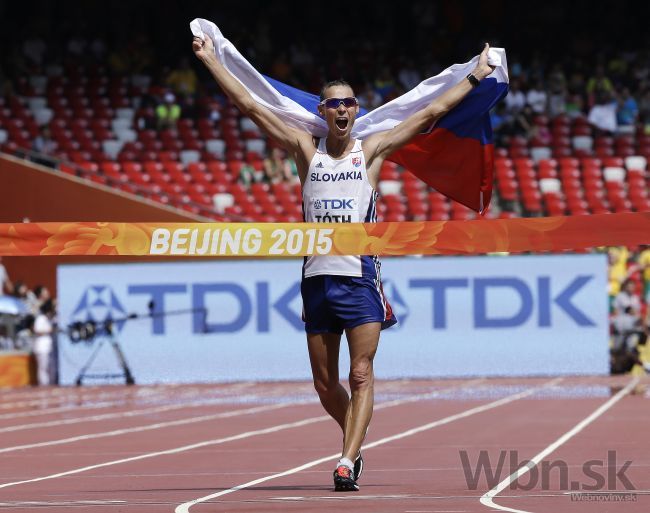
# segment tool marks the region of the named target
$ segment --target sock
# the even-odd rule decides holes
[[[354,468],[354,464],[350,459],[346,458],[342,458],[338,460],[337,467],[343,465],[347,467],[348,467],[352,472]]]

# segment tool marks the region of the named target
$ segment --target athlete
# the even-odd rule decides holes
[[[351,86],[342,80],[330,82],[323,87],[318,111],[328,125],[328,136],[319,140],[308,133],[288,126],[267,108],[255,101],[249,93],[224,67],[215,54],[212,40],[194,37],[193,50],[213,76],[218,84],[244,115],[251,119],[271,138],[281,145],[296,162],[302,189],[305,222],[376,222],[377,188],[380,169],[384,160],[418,134],[430,128],[456,105],[494,69],[487,63],[489,44],[485,46],[474,71],[427,106],[391,130],[377,133],[362,141],[351,139],[351,131],[360,108]],[[335,491],[356,491],[363,466],[360,449],[372,415],[374,394],[373,361],[377,348],[381,330],[395,324],[396,320],[383,294],[380,277],[380,264],[376,256],[313,256],[305,259],[301,286],[307,342],[315,388],[324,408],[339,424],[343,432],[343,450],[334,472]],[[350,356],[349,382],[351,397],[339,382],[338,367],[340,339],[345,330]]]

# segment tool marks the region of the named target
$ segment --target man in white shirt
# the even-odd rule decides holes
[[[53,327],[52,320],[54,316],[54,307],[51,299],[44,302],[41,306],[39,315],[36,316],[33,329],[34,335],[34,342],[33,349],[36,359],[38,384],[41,386],[46,386],[50,384],[50,358],[53,347]]]

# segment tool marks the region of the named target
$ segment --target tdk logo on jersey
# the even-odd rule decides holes
[[[353,157],[352,160],[352,165],[355,167],[360,167],[361,165],[361,158],[359,157]]]
[[[346,199],[330,199],[314,200],[314,208],[319,209],[323,208],[327,210],[338,210],[342,209],[349,210],[356,208],[354,198],[350,198]]]
[[[74,310],[72,316],[72,321],[85,322],[103,323],[107,321],[113,321],[118,331],[121,330],[126,321],[127,314],[114,292],[109,286],[103,285],[89,287],[83,294],[81,299]]]

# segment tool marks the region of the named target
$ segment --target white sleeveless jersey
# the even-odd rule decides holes
[[[326,141],[323,137],[319,143],[316,153],[311,161],[302,191],[304,221],[309,222],[376,222],[376,204],[377,194],[368,181],[365,161],[360,140],[356,140],[350,154],[340,159],[334,159],[327,154]],[[379,262],[376,256],[310,256],[305,258],[303,269],[303,277],[307,278],[315,275],[368,276],[375,278],[379,277]]]

